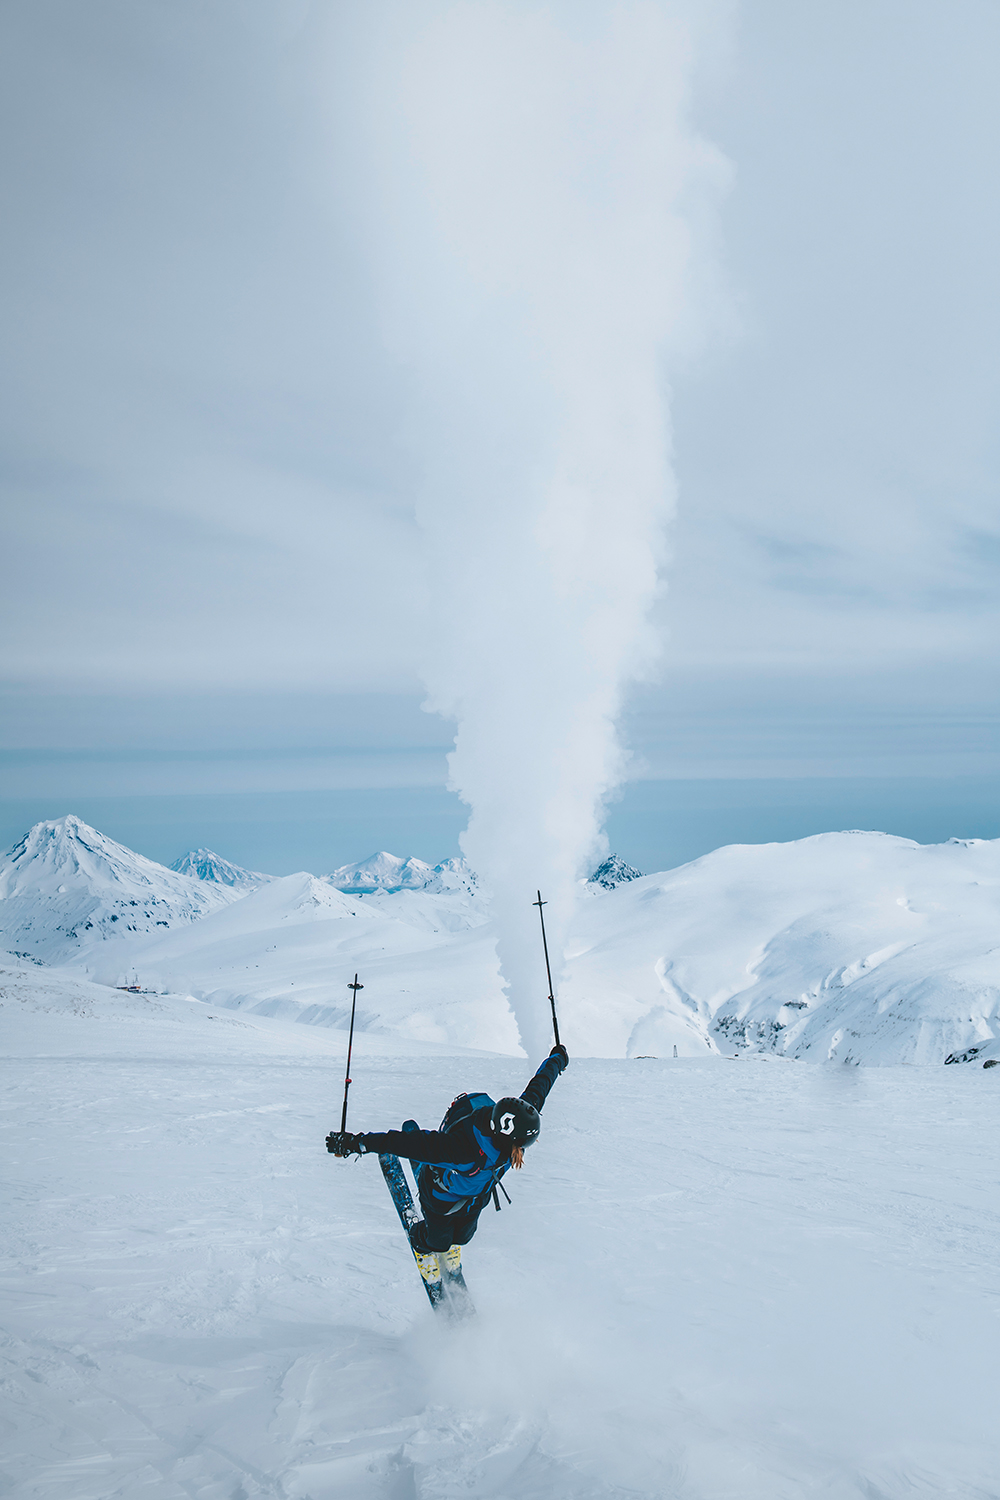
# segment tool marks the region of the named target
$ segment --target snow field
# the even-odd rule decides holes
[[[339,1032],[223,1014],[184,1000],[111,997],[106,1012],[60,1011],[53,999],[3,1008],[5,1177],[3,1480],[15,1500],[246,1500],[263,1495],[299,1500],[441,1500],[458,1495],[516,1500],[778,1500],[1000,1495],[996,1347],[1000,1301],[995,1142],[1000,1113],[997,1069],[818,1068],[782,1059],[575,1060],[546,1103],[542,1138],[509,1184],[514,1206],[486,1214],[464,1260],[480,1317],[466,1328],[444,1327],[429,1310],[375,1161],[337,1162],[323,1150],[324,1133],[339,1122],[345,1039]],[[353,1067],[350,1126],[433,1125],[459,1089],[519,1090],[531,1069],[512,1057],[457,1056],[366,1035]]]

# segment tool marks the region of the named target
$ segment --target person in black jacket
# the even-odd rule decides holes
[[[327,1150],[339,1157],[368,1154],[389,1154],[410,1159],[416,1172],[419,1199],[424,1218],[411,1229],[411,1246],[420,1253],[438,1254],[471,1241],[480,1215],[507,1169],[522,1167],[524,1150],[535,1142],[540,1131],[539,1113],[554,1082],[570,1061],[565,1046],[557,1045],[518,1098],[507,1097],[494,1104],[488,1095],[460,1095],[451,1105],[439,1131],[421,1130],[414,1121],[406,1121],[400,1130],[358,1134],[335,1132],[326,1137]]]

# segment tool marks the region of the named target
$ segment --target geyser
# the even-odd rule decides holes
[[[547,1045],[548,1019],[534,889],[542,887],[555,968],[580,879],[605,850],[602,826],[606,801],[625,775],[627,756],[616,727],[627,685],[651,671],[661,646],[650,613],[658,594],[674,494],[666,395],[672,354],[689,349],[697,324],[695,285],[704,281],[703,229],[728,175],[724,160],[694,132],[687,115],[694,43],[681,10],[659,4],[490,4],[381,9],[370,96],[375,100],[375,256],[386,339],[409,375],[409,400],[401,437],[419,474],[416,514],[426,545],[430,628],[423,665],[428,707],[456,721],[450,782],[471,810],[462,850],[493,896],[502,973],[525,1047],[533,1057]]]

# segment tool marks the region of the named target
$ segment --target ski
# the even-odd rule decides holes
[[[455,1317],[468,1317],[475,1311],[461,1268],[461,1246],[454,1246],[440,1255],[420,1253],[410,1246],[429,1301],[435,1310],[443,1310]],[[379,1154],[379,1163],[403,1228],[409,1239],[409,1230],[420,1220],[413,1203],[412,1195],[399,1158],[390,1154]]]
[[[405,1233],[409,1236],[410,1229],[418,1220],[409,1188],[399,1158],[390,1154],[379,1154],[379,1163]],[[436,1256],[420,1253],[410,1247],[431,1306],[436,1310],[444,1306],[444,1292],[442,1274]]]

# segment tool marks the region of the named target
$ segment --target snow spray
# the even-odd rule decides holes
[[[380,296],[383,333],[406,381],[399,445],[410,457],[426,569],[429,627],[422,661],[427,708],[455,721],[449,783],[471,809],[461,848],[491,899],[503,981],[527,1052],[534,1056],[543,1046],[530,889],[546,888],[557,982],[579,883],[607,851],[603,828],[606,803],[625,776],[628,758],[617,728],[625,691],[654,670],[661,644],[654,619],[674,495],[665,389],[674,359],[691,351],[703,326],[709,231],[729,167],[688,123],[688,100],[699,29],[715,24],[717,7],[665,0],[450,1],[446,4],[377,6],[367,90],[373,158],[369,185],[374,229],[370,251]]]

